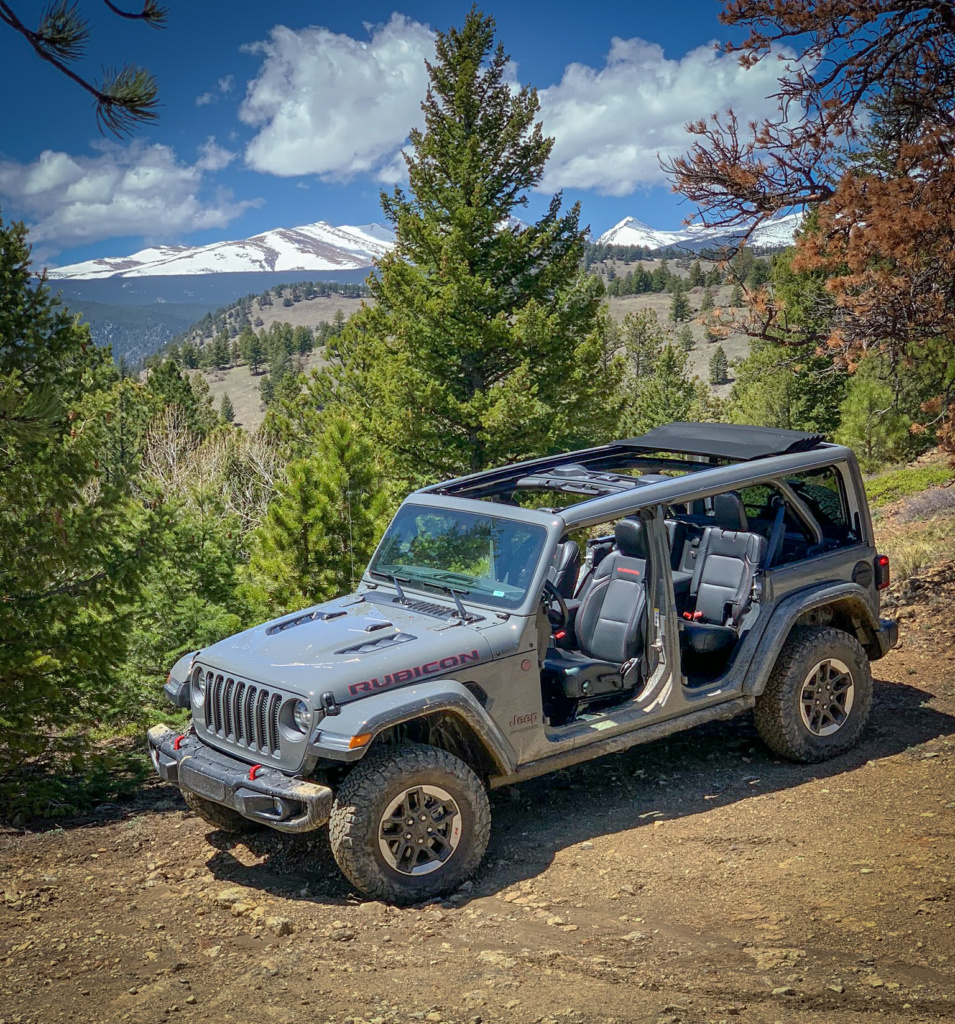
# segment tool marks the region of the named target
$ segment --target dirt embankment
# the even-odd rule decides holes
[[[294,840],[263,832],[241,841],[213,832],[186,811],[176,792],[156,785],[135,804],[103,807],[98,816],[40,833],[0,835],[0,1020],[49,1024],[56,1021],[186,1021],[366,1024],[419,1021],[581,1024],[607,1021],[700,1024],[720,1021],[795,1024],[955,1020],[955,584],[949,571],[902,609],[903,645],[877,665],[874,719],[859,749],[825,766],[797,766],[772,759],[746,719],[720,724],[493,794],[494,831],[486,865],[472,886],[445,903],[401,910],[358,900],[333,866],[323,834]]]

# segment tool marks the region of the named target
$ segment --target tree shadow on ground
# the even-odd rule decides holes
[[[613,754],[492,793],[492,836],[485,863],[468,894],[454,896],[454,902],[491,895],[521,880],[533,878],[550,866],[556,852],[587,840],[653,824],[654,820],[681,818],[716,809],[759,795],[791,789],[811,780],[836,777],[872,760],[899,754],[939,736],[955,734],[955,716],[928,707],[935,695],[911,685],[876,681],[872,719],[860,743],[848,753],[822,764],[802,765],[776,759],[760,741],[750,714],[727,722],[716,722],[617,754]],[[281,897],[335,904],[360,899],[339,872],[330,853],[325,830],[304,837],[283,836],[265,829],[239,837],[215,831],[208,837],[217,850],[207,865],[218,879],[257,888]],[[240,845],[260,861],[248,867],[232,852]]]

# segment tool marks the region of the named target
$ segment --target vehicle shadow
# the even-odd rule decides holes
[[[592,839],[650,825],[656,820],[680,818],[706,812],[760,795],[791,789],[811,780],[836,777],[872,760],[900,753],[939,736],[955,734],[955,716],[928,707],[934,695],[911,685],[876,681],[872,718],[860,744],[848,753],[822,764],[801,765],[779,760],[760,742],[750,714],[727,722],[717,722],[491,793],[493,834],[483,868],[468,891],[454,896],[455,903],[491,895],[521,880],[533,878],[546,869],[558,851]],[[362,899],[341,876],[330,853],[325,829],[306,837],[283,836],[264,830],[240,837],[212,831],[208,839],[217,849],[207,866],[221,880],[262,889],[277,896],[334,904]],[[240,844],[259,862],[247,867],[233,852]]]

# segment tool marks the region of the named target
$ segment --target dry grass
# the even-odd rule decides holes
[[[879,550],[890,557],[893,584],[901,586],[909,579],[942,562],[955,559],[955,511],[950,508],[928,519],[904,521],[899,517],[888,518],[876,524],[876,538]]]

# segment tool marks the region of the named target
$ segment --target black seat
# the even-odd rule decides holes
[[[691,618],[683,623],[682,640],[684,646],[695,653],[712,653],[726,650],[736,644],[740,622],[750,603],[755,573],[762,563],[766,548],[766,538],[749,531],[744,507],[738,494],[729,491],[714,498],[715,525],[707,528],[696,564],[690,594],[695,596],[695,609]]]
[[[601,561],[576,614],[576,651],[549,649],[544,664],[545,679],[571,699],[594,697],[629,689],[639,681],[644,650],[646,621],[646,581],[647,551],[641,524],[635,520],[622,520],[615,525],[615,549]]]
[[[556,565],[549,574],[552,582],[557,590],[568,601],[574,597],[581,563],[579,544],[572,540],[566,540],[560,546]]]

